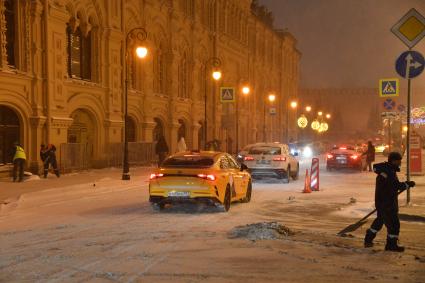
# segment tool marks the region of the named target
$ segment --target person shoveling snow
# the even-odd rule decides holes
[[[374,171],[377,175],[376,179],[375,196],[375,205],[376,209],[357,222],[345,228],[337,234],[340,235],[344,235],[348,232],[354,231],[365,223],[365,220],[374,213],[377,212],[377,217],[367,231],[364,240],[364,244],[365,248],[373,247],[373,241],[378,231],[381,230],[385,223],[387,230],[387,239],[385,249],[386,251],[404,252],[404,247],[398,245],[398,238],[400,230],[400,223],[398,213],[398,195],[405,190],[415,186],[415,182],[412,181],[400,182],[397,176],[396,172],[400,172],[400,169],[402,157],[398,152],[391,152],[388,157],[388,161],[373,165]]]

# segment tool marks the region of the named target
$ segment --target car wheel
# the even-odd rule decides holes
[[[297,168],[296,172],[292,175],[292,179],[294,180],[298,180],[299,178],[299,164],[297,164]]]
[[[160,203],[152,203],[152,207],[154,211],[162,211],[164,209],[165,205],[166,204]]]
[[[287,184],[290,183],[290,168],[288,165],[286,172],[286,176],[284,176],[283,183]]]
[[[245,203],[249,203],[251,199],[252,191],[252,184],[251,179],[248,184],[245,198],[242,199],[242,202]]]
[[[222,205],[222,211],[224,212],[228,212],[230,208],[231,202],[231,195],[230,186],[228,185],[226,189],[224,200]]]

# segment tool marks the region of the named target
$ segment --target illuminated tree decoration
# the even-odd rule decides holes
[[[306,116],[302,115],[298,118],[297,122],[299,127],[305,129],[303,128],[307,127],[308,123],[308,118],[307,120]]]
[[[314,120],[311,124],[311,128],[314,130],[319,130],[320,126],[320,122],[318,120]]]
[[[319,130],[321,130],[321,132],[325,132],[329,129],[329,125],[325,122],[324,122],[320,124]]]

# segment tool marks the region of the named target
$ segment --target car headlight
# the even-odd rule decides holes
[[[303,151],[303,155],[307,157],[311,157],[313,154],[313,153],[312,149],[308,146],[306,146]]]

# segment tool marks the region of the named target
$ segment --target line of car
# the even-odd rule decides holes
[[[249,148],[241,161],[239,154],[237,162],[229,153],[206,151],[195,151],[181,152],[170,156],[150,175],[149,188],[149,199],[154,208],[161,210],[168,204],[173,204],[187,202],[201,202],[215,206],[226,212],[230,209],[231,203],[237,201],[250,202],[252,193],[252,183],[254,179],[274,178],[284,183],[289,183],[290,179],[298,180],[299,172],[299,164],[295,156],[291,154],[288,145],[279,143],[256,143]]]

